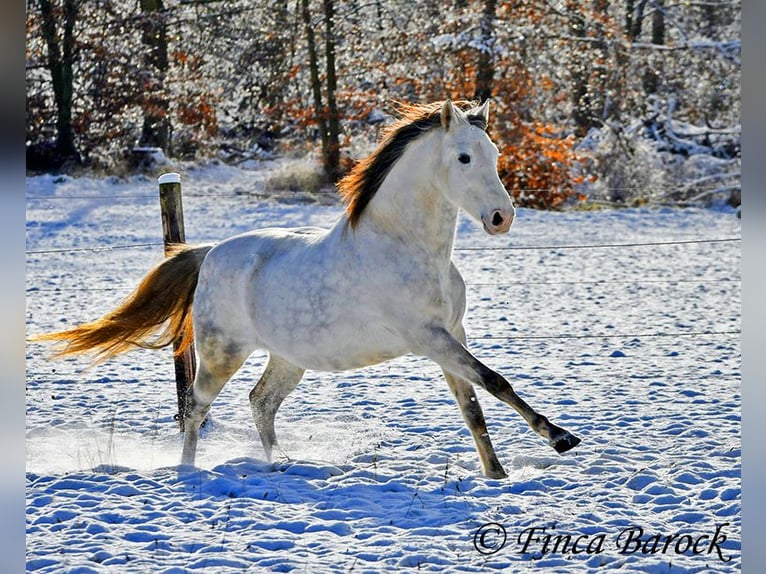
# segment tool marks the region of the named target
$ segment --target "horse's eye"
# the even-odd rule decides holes
[[[471,160],[471,156],[465,153],[461,153],[458,157],[458,159],[461,163],[465,164],[469,164]]]

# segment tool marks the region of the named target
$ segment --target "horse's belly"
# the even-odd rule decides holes
[[[405,352],[374,352],[368,351],[352,355],[346,354],[333,356],[319,355],[308,355],[304,357],[298,357],[294,358],[294,362],[305,369],[321,371],[342,371],[360,368],[384,362],[402,355]]]
[[[306,369],[325,371],[339,371],[364,367],[389,360],[407,353],[408,349],[401,339],[382,327],[365,325],[360,325],[355,328],[341,328],[337,324],[332,328],[320,328],[313,332],[293,332],[291,337],[269,337],[267,344],[268,349],[293,363]]]

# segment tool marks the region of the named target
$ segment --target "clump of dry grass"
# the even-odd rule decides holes
[[[265,181],[264,188],[266,192],[282,192],[286,191],[297,192],[317,193],[329,184],[321,170],[310,158],[285,160]]]
[[[319,202],[325,204],[330,204],[340,201],[334,185],[330,183],[316,161],[309,157],[302,158],[285,159],[275,171],[267,177],[264,183],[264,190],[267,195],[273,195],[277,200],[285,202]]]

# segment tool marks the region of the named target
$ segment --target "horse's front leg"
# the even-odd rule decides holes
[[[505,478],[507,475],[497,457],[488,432],[484,416],[473,386],[465,380],[455,376],[444,370],[445,378],[449,387],[457,402],[467,426],[473,437],[484,475],[489,478]]]
[[[424,355],[438,363],[443,370],[453,375],[467,380],[483,388],[502,401],[513,407],[527,422],[536,433],[547,439],[549,444],[559,453],[566,452],[580,443],[580,439],[558,426],[552,423],[544,416],[538,413],[522,399],[518,396],[505,378],[483,364],[470,353],[465,346],[446,329],[440,326],[424,327],[413,342],[413,351]]]
[[[484,475],[490,478],[503,478],[507,475],[498,459],[491,441],[486,424],[484,415],[473,385],[466,380],[456,376],[444,370],[445,379],[459,407],[467,427],[471,433],[473,437]],[[465,333],[461,325],[454,334],[465,345]]]

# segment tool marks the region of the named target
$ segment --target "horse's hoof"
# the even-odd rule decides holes
[[[567,432],[565,435],[555,440],[550,443],[553,448],[560,454],[566,452],[575,447],[581,442],[581,439]]]
[[[493,468],[488,470],[483,473],[486,478],[493,479],[502,479],[507,478],[507,474],[502,467],[498,466],[499,467]]]

